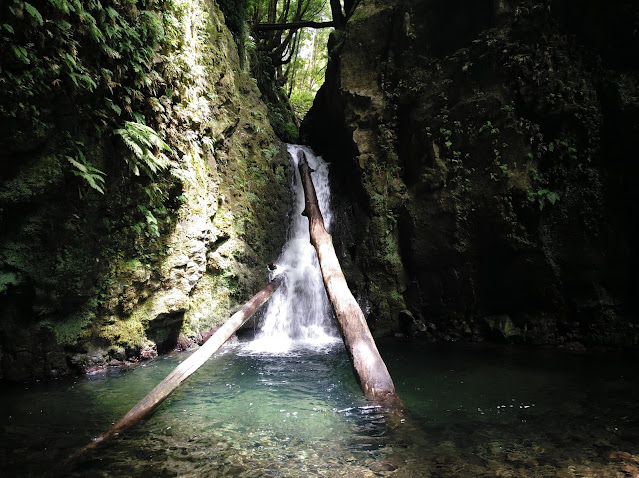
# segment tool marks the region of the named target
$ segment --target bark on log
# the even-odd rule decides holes
[[[308,217],[311,242],[316,250],[327,294],[335,312],[340,330],[361,387],[367,399],[390,404],[400,404],[401,402],[395,390],[394,385],[386,366],[379,353],[362,311],[349,289],[332,244],[332,239],[325,228],[311,176],[311,171],[303,151],[298,151],[298,164],[305,196],[305,209],[302,214]]]
[[[160,405],[173,391],[201,366],[223,345],[240,326],[244,324],[257,309],[266,302],[281,283],[285,274],[280,274],[254,296],[204,343],[201,347],[179,365],[145,397],[141,400],[125,415],[105,432],[69,457],[67,464],[104,441],[116,435],[137,422]]]

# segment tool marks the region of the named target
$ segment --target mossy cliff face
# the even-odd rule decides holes
[[[285,149],[266,120],[268,112],[254,81],[240,66],[236,45],[215,2],[174,1],[170,26],[175,35],[159,49],[153,64],[158,77],[152,98],[140,97],[146,119],[172,148],[173,169],[152,180],[132,175],[122,157],[130,153],[114,134],[100,130],[100,113],[79,106],[69,118],[53,121],[46,132],[4,131],[0,191],[0,378],[19,380],[58,376],[151,356],[173,348],[179,341],[184,345],[201,340],[202,334],[223,323],[239,306],[266,284],[268,262],[276,258],[284,241],[289,200],[289,167]],[[104,196],[73,175],[56,138],[64,135],[80,142],[89,160],[107,173]],[[20,137],[36,133],[39,140],[25,143]],[[84,98],[91,105],[91,95]]]
[[[344,221],[334,235],[342,250],[347,276],[369,310],[369,323],[377,334],[401,332],[448,340],[491,338],[504,341],[552,344],[575,342],[628,346],[639,345],[639,325],[634,298],[638,293],[636,240],[638,205],[635,195],[638,167],[634,160],[639,142],[639,78],[637,13],[629,1],[612,3],[557,1],[462,2],[453,7],[442,1],[361,1],[343,33],[333,36],[327,79],[301,129],[305,139],[330,160]]]

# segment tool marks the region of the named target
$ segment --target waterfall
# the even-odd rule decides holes
[[[292,189],[294,197],[286,243],[278,260],[274,274],[286,273],[285,281],[271,298],[266,309],[261,329],[249,348],[255,352],[283,353],[300,344],[310,346],[321,345],[339,341],[338,332],[334,323],[332,311],[324,286],[316,253],[310,241],[308,218],[301,215],[304,208],[304,195],[298,169],[297,152],[300,148],[305,152],[310,166],[314,171],[313,180],[326,228],[329,232],[332,218],[330,207],[330,192],[328,180],[328,165],[308,148],[297,145],[288,145],[288,150],[295,174],[292,183]]]

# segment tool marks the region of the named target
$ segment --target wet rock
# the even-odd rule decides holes
[[[194,2],[194,16],[179,16],[179,21],[189,21],[187,30],[203,41],[196,44],[164,44],[176,58],[186,56],[195,60],[188,73],[201,87],[193,98],[172,87],[172,95],[158,97],[152,126],[166,133],[167,142],[180,157],[181,178],[167,177],[153,181],[124,174],[111,175],[110,195],[85,194],[86,183],[74,176],[63,154],[53,143],[43,150],[7,150],[8,157],[0,163],[0,208],[3,214],[0,241],[0,357],[4,376],[16,380],[64,374],[68,356],[73,370],[89,369],[99,364],[97,358],[82,356],[78,349],[104,348],[103,363],[110,363],[109,346],[124,347],[130,356],[139,352],[141,344],[157,339],[157,352],[174,348],[179,332],[194,339],[200,331],[222,324],[243,301],[262,288],[267,277],[265,265],[277,257],[285,240],[291,170],[285,149],[268,122],[268,110],[255,83],[241,65],[235,42],[215,2]],[[95,133],[93,117],[80,115],[68,98],[57,97],[50,100],[68,113],[62,122],[52,119],[58,136],[80,137],[94,167],[104,169],[124,146]],[[22,340],[20,331],[35,338],[39,325],[35,322],[53,323],[60,340]],[[174,79],[166,69],[158,69],[163,84],[172,84]],[[44,357],[47,351],[59,350],[62,355]],[[92,61],[81,52],[82,61]],[[0,141],[15,136],[7,133]],[[12,342],[25,344],[15,348]]]
[[[56,378],[67,373],[69,369],[64,352],[61,347],[57,344],[55,335],[51,329],[46,328],[39,328],[31,334],[26,331],[15,330],[12,338],[16,342],[11,342],[5,345],[2,352],[3,367],[2,374],[6,380],[21,381],[51,378]]]
[[[628,466],[639,467],[639,455],[634,455],[628,452],[619,450],[610,451],[607,455],[607,458],[612,461],[619,462],[626,462],[630,465]]]
[[[218,329],[217,327],[209,330],[209,331],[204,332],[203,331],[199,337],[198,344],[202,346],[205,342],[209,340],[211,336],[213,336]],[[238,341],[238,336],[234,333],[227,339],[226,343],[233,343]]]
[[[142,360],[146,360],[154,358],[158,356],[157,348],[155,344],[144,344],[140,349],[139,356]]]
[[[199,342],[201,346],[203,344],[217,331],[217,328],[213,328],[208,331],[203,332],[202,331]]]
[[[484,319],[490,331],[490,335],[496,340],[506,342],[521,341],[522,337],[522,331],[516,326],[508,315],[501,315],[497,316],[489,316]]]
[[[185,336],[179,336],[175,350],[180,351],[185,351],[189,349],[195,342],[193,339],[184,337]]]
[[[624,51],[638,40],[623,36],[632,30],[620,3],[605,14],[594,7],[577,15],[572,2],[560,1],[549,10],[544,2],[493,2],[491,8],[465,0],[462,14],[431,2],[362,0],[344,31],[333,36],[326,80],[302,126],[303,136],[330,161],[342,228],[334,237],[350,284],[372,303],[368,321],[377,334],[406,333],[407,325],[415,334],[438,339],[466,338],[557,345],[564,341],[636,347],[636,281],[628,287],[628,279],[639,266],[632,245],[638,233],[639,208],[634,198],[639,167],[628,160],[639,147],[636,131],[639,126],[639,74],[622,66],[619,55],[586,32],[606,31],[607,38]],[[437,324],[437,331],[408,325],[417,321]]]
[[[104,364],[99,364],[101,365],[94,365],[84,370],[84,374],[88,375],[92,375],[100,373],[106,370],[108,365]]]
[[[582,343],[578,342],[567,342],[563,344],[559,347],[573,352],[583,352],[587,350],[585,346]]]

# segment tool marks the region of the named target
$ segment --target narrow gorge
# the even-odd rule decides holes
[[[0,4],[0,410],[0,476],[169,476],[600,477],[639,476],[639,369],[638,256],[639,89],[639,7],[632,0],[239,0],[8,0]],[[340,274],[323,266],[308,228],[316,205],[324,224],[323,244],[334,250],[364,324],[353,333],[343,326],[328,283]],[[370,354],[359,358],[367,328],[384,373],[394,406],[377,399],[359,373],[373,362]],[[242,305],[266,289],[270,299],[214,354],[197,356],[239,326]],[[125,430],[115,425],[163,383],[171,390]],[[314,185],[318,203],[305,204],[303,183]]]

